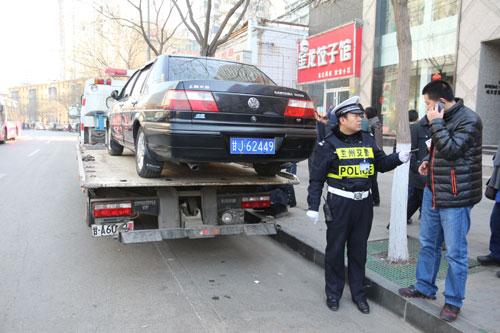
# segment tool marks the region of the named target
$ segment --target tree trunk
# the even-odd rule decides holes
[[[396,35],[399,54],[399,64],[397,82],[396,117],[397,121],[397,151],[409,151],[411,146],[411,139],[409,127],[408,114],[409,95],[411,68],[411,51],[412,43],[409,23],[408,6],[408,0],[391,0],[394,10],[396,26]],[[389,242],[388,261],[395,263],[406,263],[409,257],[407,243],[407,230],[406,226],[407,220],[408,176],[409,168],[409,161],[396,169],[393,177]]]

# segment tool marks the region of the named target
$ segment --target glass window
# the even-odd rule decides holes
[[[140,94],[144,83],[151,68],[151,66],[149,66],[141,70],[141,71],[134,85],[132,92],[132,96],[139,96]]]
[[[345,87],[349,87],[349,79],[338,79],[340,80],[327,81],[326,84],[326,89],[339,88]]]
[[[410,91],[408,109],[416,109],[422,117],[425,113],[425,105],[422,99],[421,92],[424,86],[432,80],[432,75],[436,73],[441,73],[442,79],[452,84],[453,80],[455,57],[453,54],[440,57],[415,61],[412,62],[410,85]],[[372,97],[373,105],[382,114],[383,130],[384,134],[395,134],[397,126],[397,121],[395,113],[395,107],[397,95],[397,82],[398,64],[374,69],[373,93]]]
[[[131,94],[132,89],[136,80],[138,76],[139,71],[136,71],[133,75],[129,80],[124,88],[123,89],[120,98],[124,98],[130,96]]]
[[[390,0],[382,0],[379,6],[381,17],[382,30],[379,33],[383,35],[386,34],[396,32],[396,27],[394,14],[394,10],[392,4]],[[410,27],[418,26],[423,24],[425,11],[424,9],[426,0],[408,0],[408,11],[410,23]]]
[[[434,0],[433,13],[433,20],[435,21],[448,17],[458,15],[459,4],[459,0]]]
[[[168,60],[168,80],[172,81],[179,80],[217,80],[256,83],[271,85],[276,85],[272,80],[255,66],[239,63],[235,63],[216,59],[204,58],[172,57],[164,57],[164,61]]]

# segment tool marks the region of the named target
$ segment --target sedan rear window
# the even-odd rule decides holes
[[[255,66],[239,63],[231,62],[208,58],[169,57],[168,75],[161,75],[162,78],[167,77],[169,81],[186,80],[215,80],[232,81],[272,85],[276,85],[273,81]],[[164,70],[168,66],[163,66]],[[165,57],[165,61],[168,59]]]

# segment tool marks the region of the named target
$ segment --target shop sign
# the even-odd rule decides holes
[[[299,49],[298,72],[298,83],[303,83],[355,76],[360,77],[361,47],[361,36],[362,28],[357,28],[353,23],[348,25],[332,30],[323,34],[314,36],[300,42]]]

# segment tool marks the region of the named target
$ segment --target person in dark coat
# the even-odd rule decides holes
[[[370,106],[365,109],[365,115],[367,120],[368,118],[368,123],[369,129],[373,135],[375,139],[376,143],[380,149],[383,149],[383,143],[382,124],[377,114],[377,110],[373,107]],[[372,189],[373,203],[375,207],[380,206],[380,197],[377,179],[377,173],[376,171],[372,177]]]
[[[423,160],[425,159],[428,154],[427,144],[430,145],[429,122],[426,115],[419,121],[410,125],[411,139],[411,147],[412,153],[410,163],[409,186],[411,189],[408,199],[407,212],[407,217],[408,223],[411,223],[411,218],[416,211],[421,207],[422,203],[423,193],[426,183],[426,178],[418,173],[418,169]]]
[[[467,237],[471,222],[470,215],[471,209],[482,199],[482,121],[478,114],[465,106],[462,99],[455,99],[452,89],[446,81],[436,80],[427,84],[422,91],[427,107],[427,118],[429,122],[429,132],[431,136],[430,154],[420,165],[418,172],[427,178],[427,186],[424,191],[420,224],[419,240],[422,247],[419,251],[415,285],[399,289],[400,295],[409,298],[434,299],[438,288],[435,282],[441,258],[443,239],[446,243],[446,259],[449,265],[444,291],[445,303],[439,316],[444,320],[451,322],[457,320],[465,295],[465,289],[468,272]]]
[[[498,190],[496,195],[495,202],[490,218],[490,227],[491,233],[489,245],[490,254],[482,256],[478,256],[477,259],[482,265],[500,265],[500,189],[500,141],[499,146],[497,151],[494,157],[494,169],[488,185]],[[500,271],[496,273],[499,278],[500,276]]]

